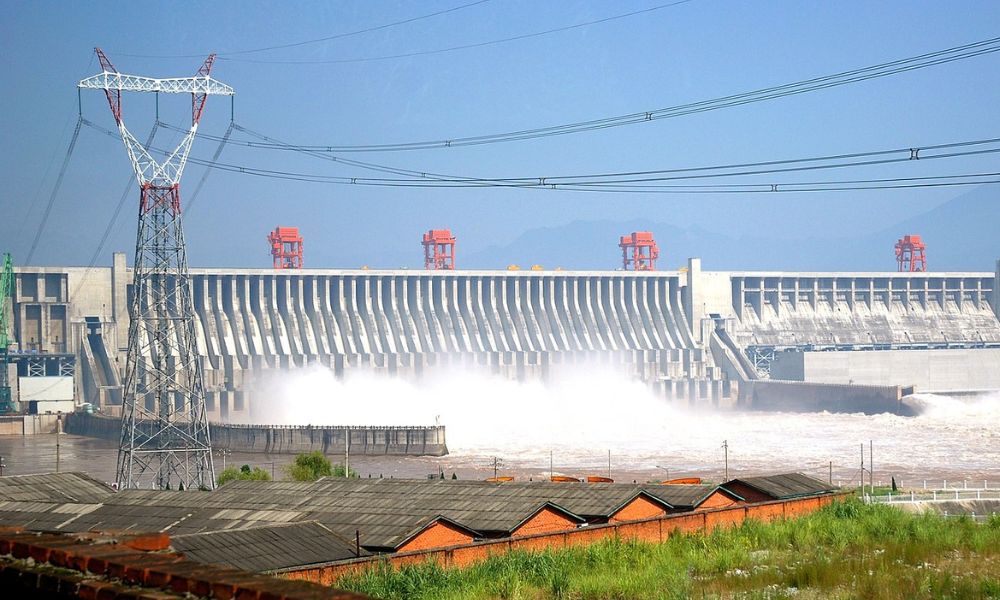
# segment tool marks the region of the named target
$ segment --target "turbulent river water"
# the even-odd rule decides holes
[[[421,425],[439,422],[446,425],[450,455],[445,462],[451,468],[490,470],[494,455],[502,459],[505,470],[525,476],[544,476],[550,472],[578,475],[607,473],[610,452],[611,473],[628,479],[683,475],[722,476],[725,466],[727,444],[730,473],[757,473],[797,470],[828,478],[846,483],[859,477],[863,444],[867,467],[870,442],[876,480],[896,479],[911,485],[944,478],[1000,481],[1000,394],[963,398],[924,394],[910,398],[921,409],[917,416],[822,413],[773,413],[689,408],[657,397],[641,384],[596,367],[557,374],[550,382],[516,382],[473,372],[447,372],[413,383],[398,379],[360,374],[340,381],[322,367],[284,374],[261,383],[252,417],[255,422],[281,424]]]
[[[908,399],[920,408],[917,416],[816,413],[777,413],[687,408],[655,396],[643,385],[595,367],[557,374],[548,382],[515,382],[475,372],[439,373],[415,383],[395,378],[358,374],[341,381],[321,367],[280,374],[259,383],[251,417],[258,423],[304,425],[446,425],[450,455],[442,458],[353,456],[350,464],[364,476],[419,477],[442,472],[465,479],[493,476],[494,457],[499,459],[499,474],[538,479],[553,473],[578,476],[609,474],[618,481],[641,481],[693,475],[719,481],[726,473],[726,442],[730,476],[799,470],[847,486],[859,480],[862,445],[869,468],[869,441],[873,452],[875,482],[895,480],[905,487],[954,485],[964,480],[971,486],[1000,487],[1000,394],[963,398],[924,394]],[[113,442],[71,436],[40,435],[34,436],[0,436],[0,449],[5,475],[70,470],[85,471],[104,481],[113,481],[117,451]],[[228,453],[215,455],[217,471],[225,464],[255,464],[280,475],[292,456]]]

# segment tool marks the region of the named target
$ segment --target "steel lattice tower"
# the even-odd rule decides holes
[[[209,77],[215,55],[209,56],[195,77],[162,79],[119,74],[101,50],[95,48],[103,72],[80,81],[79,88],[104,90],[140,187],[140,195],[133,287],[129,310],[130,322],[124,388],[121,435],[116,477],[119,488],[201,489],[214,487],[215,478],[207,416],[202,366],[197,349],[194,308],[182,225],[179,183],[208,95],[234,95],[232,88]],[[173,152],[162,162],[157,162],[150,153],[126,128],[121,113],[121,92],[190,93],[192,98],[192,120],[190,129]]]

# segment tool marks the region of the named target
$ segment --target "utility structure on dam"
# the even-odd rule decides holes
[[[769,379],[800,382],[779,387],[781,396],[840,397],[858,385],[863,392],[894,395],[887,385],[929,391],[1000,389],[1000,262],[995,272],[888,272],[880,273],[703,271],[700,259],[689,259],[686,271],[544,271],[273,269],[191,269],[197,350],[204,367],[207,412],[213,422],[245,415],[253,404],[253,380],[268,371],[324,364],[340,376],[360,369],[415,379],[441,366],[462,366],[516,379],[545,378],[564,365],[597,363],[646,382],[664,396],[683,403],[765,402],[776,387],[757,383]],[[111,268],[16,267],[12,354],[22,390],[34,390],[26,363],[51,354],[74,361],[73,382],[79,399],[113,411],[120,404],[133,275],[123,254],[115,254]]]

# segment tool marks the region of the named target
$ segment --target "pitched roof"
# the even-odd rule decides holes
[[[800,473],[787,473],[767,476],[737,478],[726,483],[723,487],[736,482],[745,484],[776,499],[783,499],[831,493],[837,490],[837,487],[816,478]]]
[[[673,508],[683,510],[693,510],[699,506],[715,492],[719,491],[736,500],[744,500],[741,496],[721,486],[706,484],[655,484],[642,486],[646,492],[669,504]]]
[[[91,503],[100,502],[114,493],[112,488],[86,474],[77,472],[54,473],[0,477],[0,501],[32,501],[62,503]]]
[[[393,550],[438,521],[446,522],[475,536],[477,532],[443,515],[420,509],[393,508],[394,505],[357,509],[342,504],[336,496],[307,491],[313,484],[253,482],[261,485],[242,488],[225,486],[211,493],[149,490],[123,490],[99,503],[85,505],[23,502],[0,502],[0,523],[23,526],[37,531],[163,531],[175,536],[215,531],[232,531],[265,526],[317,521],[344,538],[354,539],[356,531],[360,530],[363,546]]]
[[[597,483],[505,482],[332,478],[313,483],[233,481],[209,493],[188,491],[126,490],[115,493],[86,479],[61,492],[56,483],[79,481],[64,473],[61,480],[35,479],[44,484],[33,487],[22,481],[20,487],[8,485],[8,494],[23,499],[0,501],[0,523],[23,526],[34,530],[74,532],[100,530],[164,531],[174,536],[212,532],[238,532],[290,524],[317,523],[350,543],[359,531],[362,546],[376,550],[394,550],[436,523],[444,523],[477,538],[510,534],[546,506],[577,523],[608,518],[640,495],[666,508],[694,509],[719,487],[708,485],[646,485]],[[799,474],[735,479],[774,497],[791,497],[833,491],[824,482]],[[87,497],[75,487],[93,492],[88,502],[61,500]]]
[[[402,498],[410,505],[419,499],[419,504],[429,504],[461,522],[466,523],[457,513],[516,512],[523,516],[526,510],[533,512],[547,502],[570,514],[588,518],[609,517],[637,496],[644,495],[654,502],[664,503],[636,484],[538,482],[493,482],[466,480],[413,480],[391,479],[368,480],[331,478],[318,481],[315,489],[339,495],[341,505],[355,497],[359,503],[382,499],[390,504],[396,503],[392,498]]]
[[[0,505],[0,524],[17,526],[36,531],[78,531],[65,528],[82,516],[98,508],[100,504],[90,504],[2,501]]]
[[[358,552],[354,543],[349,542],[318,523],[307,522],[291,524],[264,526],[244,529],[181,535],[172,537],[172,547],[191,559],[203,563],[222,564],[250,571],[265,572],[353,558],[370,554],[362,549]]]
[[[459,484],[451,480],[409,480],[385,479],[369,480],[347,479],[331,479],[318,482],[312,492],[320,502],[330,504],[333,511],[362,515],[439,515],[481,533],[510,533],[543,508],[549,506],[577,522],[584,522],[583,518],[566,508],[557,500],[551,500],[551,494],[526,493],[520,488],[501,488],[501,484],[478,485],[485,482],[467,482]]]

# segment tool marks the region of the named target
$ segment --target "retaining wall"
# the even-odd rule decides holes
[[[327,427],[238,425],[212,424],[210,428],[213,448],[227,448],[234,451],[287,454],[297,454],[303,452],[320,451],[326,454],[344,454],[349,440],[350,454],[367,455],[400,455],[443,456],[448,453],[444,426],[412,427]]]
[[[886,412],[911,416],[911,409],[901,402],[903,396],[913,393],[913,388],[893,386],[833,384],[775,380],[756,380],[743,383],[740,389],[740,405],[751,410],[794,412],[831,412],[877,414]]]
[[[919,391],[981,390],[1000,389],[1000,348],[968,349],[886,350],[857,352],[777,352],[771,367],[771,377],[789,380],[828,383],[877,385],[886,383],[915,386]]]
[[[56,433],[58,415],[54,414],[41,414],[39,415],[13,415],[0,417],[0,435],[26,435],[47,434]]]
[[[331,585],[344,575],[361,572],[386,564],[394,568],[431,561],[445,567],[463,567],[514,550],[543,550],[590,544],[613,538],[659,543],[676,534],[700,531],[709,532],[718,527],[738,525],[748,518],[766,521],[809,514],[845,495],[838,494],[712,509],[620,523],[588,526],[570,531],[533,535],[467,544],[443,548],[361,558],[305,568],[284,570],[280,575],[285,578]]]
[[[296,454],[305,452],[318,451],[328,454],[344,454],[348,439],[350,439],[350,453],[360,455],[387,455],[442,456],[448,454],[444,426],[407,427],[331,427],[243,425],[214,423],[209,425],[213,448],[252,453]],[[65,432],[73,434],[118,441],[120,437],[121,420],[80,413],[67,415]]]

